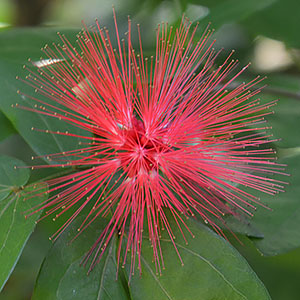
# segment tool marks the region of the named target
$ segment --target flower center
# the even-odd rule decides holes
[[[160,153],[166,149],[166,145],[157,140],[148,138],[146,134],[144,125],[142,121],[134,117],[132,123],[132,128],[128,129],[123,129],[124,135],[124,141],[123,145],[119,148],[118,152],[118,156],[121,162],[123,170],[127,173],[129,177],[133,177],[137,175],[149,174],[153,171],[157,171],[159,167],[159,161]]]

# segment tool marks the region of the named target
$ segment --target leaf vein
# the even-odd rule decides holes
[[[141,255],[141,258],[143,261],[145,265],[148,269],[155,280],[158,284],[159,286],[166,295],[168,298],[168,299],[172,300],[172,298],[168,293],[161,283],[157,278],[155,274],[153,272],[151,268],[144,258]]]
[[[175,243],[176,245],[177,246],[190,253],[195,256],[196,256],[208,264],[213,270],[219,274],[222,278],[234,291],[245,299],[247,299],[247,297],[243,294],[235,287],[234,286],[225,276],[218,268],[207,259],[199,254],[177,243]]]

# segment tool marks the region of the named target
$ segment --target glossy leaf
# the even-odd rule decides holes
[[[161,244],[165,266],[160,277],[157,273],[154,265],[152,262],[153,256],[153,252],[147,239],[143,240],[142,253],[142,275],[135,274],[131,279],[129,287],[133,299],[141,299],[145,300],[150,299],[170,299],[174,300],[193,299],[198,300],[217,299],[254,299],[269,299],[268,293],[261,282],[245,260],[230,244],[203,225],[197,224],[193,221],[188,220],[185,222],[195,236],[195,238],[186,235],[189,244],[187,246],[175,222],[171,222],[173,232],[176,237],[175,243],[184,264],[182,267],[171,240],[164,234],[162,238]],[[127,277],[130,277],[128,267],[127,269]]]
[[[87,230],[83,231],[73,243],[67,244],[77,232],[77,226],[73,224],[54,245],[47,256],[41,268],[34,291],[33,300],[42,299],[46,300],[55,299],[59,300],[78,299],[87,299],[91,300],[96,299],[112,299],[117,300],[129,299],[128,292],[120,277],[116,280],[117,265],[115,253],[116,249],[115,244],[115,240],[112,240],[100,262],[88,276],[87,273],[88,267],[80,266],[80,263],[86,253],[98,237],[106,224],[95,221]]]
[[[1,92],[0,99],[0,107],[3,112],[26,141],[38,155],[43,155],[77,149],[78,148],[79,138],[69,137],[55,134],[33,131],[30,129],[33,127],[39,130],[59,131],[61,132],[68,131],[73,134],[88,136],[87,132],[57,119],[26,111],[12,106],[17,103],[23,106],[32,107],[37,103],[28,97],[17,93],[17,90],[21,90],[25,95],[37,97],[33,89],[22,82],[16,80],[16,76],[25,77],[25,71],[21,69],[23,64],[29,64],[26,58],[31,57],[32,61],[38,61],[42,53],[40,49],[46,42],[58,41],[56,30],[39,28],[40,29],[13,29],[0,32],[0,88]],[[67,34],[69,33],[71,40],[75,37],[77,30],[64,30]],[[38,98],[43,99],[39,94]]]
[[[28,187],[26,188],[14,188],[14,190],[8,197],[1,201],[0,206],[0,265],[1,265],[0,272],[0,285],[1,290],[14,268],[28,239],[30,236],[35,226],[35,221],[39,218],[39,213],[25,220],[24,212],[30,210],[35,205],[43,201],[47,198],[47,194],[33,196],[25,201],[26,196],[36,188],[34,187]]]

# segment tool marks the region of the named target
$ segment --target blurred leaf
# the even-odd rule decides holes
[[[10,156],[1,155],[0,158],[0,201],[4,199],[17,188],[18,188],[26,184],[30,176],[30,172],[28,168],[24,168],[25,164],[21,161],[15,158],[9,157]]]
[[[203,1],[192,1],[192,3],[207,6],[210,10],[208,15],[200,21],[204,23],[212,22],[212,28],[218,28],[224,24],[231,23],[245,19],[251,15],[256,14],[260,11],[269,7],[279,0],[246,0],[242,1],[238,0],[218,0],[210,1],[207,0]]]
[[[0,111],[0,141],[4,140],[5,139],[9,136],[15,133],[16,132],[13,127],[9,120],[6,118],[4,114]]]
[[[143,241],[141,260],[142,270],[142,276],[135,275],[131,277],[131,281],[129,287],[133,299],[176,299],[180,300],[185,299],[199,299],[203,300],[210,299],[256,299],[270,299],[267,291],[261,282],[244,259],[230,244],[203,225],[187,220],[186,224],[195,236],[194,239],[187,236],[189,244],[187,246],[182,236],[180,230],[174,221],[171,222],[171,227],[176,238],[175,242],[184,264],[182,267],[171,240],[166,235],[161,240],[161,244],[163,255],[165,268],[162,272],[161,276],[158,275],[153,262],[153,251],[148,240]],[[127,276],[129,277],[129,268],[127,268]]]
[[[30,174],[21,169],[15,170],[15,174],[8,169],[13,168],[13,165],[16,164],[16,160],[6,157],[6,162],[1,161],[1,165],[6,173],[0,173],[1,177],[8,176],[8,184],[14,184],[13,189],[8,197],[2,200],[0,204],[0,263],[1,267],[0,272],[0,284],[1,290],[14,268],[27,241],[35,226],[35,221],[39,218],[39,213],[25,220],[23,213],[47,198],[47,194],[45,194],[34,196],[26,201],[25,200],[29,193],[33,191],[33,187],[22,188],[23,184],[25,184]],[[22,166],[22,163],[17,163],[17,166]]]
[[[292,155],[282,159],[278,163],[288,164],[287,171],[291,176],[286,178],[282,178],[283,176],[279,179],[287,181],[290,185],[285,188],[285,192],[275,196],[264,195],[261,202],[265,203],[272,208],[272,211],[267,211],[260,207],[252,219],[252,223],[260,229],[264,234],[264,239],[259,240],[253,239],[254,242],[259,251],[265,255],[275,255],[284,253],[300,246],[300,203],[299,199],[300,191],[300,174],[299,170],[300,166],[300,155]]]
[[[299,34],[300,20],[299,16],[300,6],[300,0],[279,0],[273,5],[252,15],[243,23],[246,27],[248,31],[254,35],[264,35],[271,38],[283,41],[288,45],[292,47],[300,47],[300,38]]]
[[[4,1],[0,1],[0,23],[2,26],[7,24],[4,23],[11,23],[13,18],[12,6],[9,0],[2,0]]]
[[[298,128],[300,125],[300,77],[283,74],[271,74],[263,83],[268,85],[264,88],[259,96],[261,103],[268,103],[271,101],[278,100],[277,105],[271,108],[275,113],[266,116],[267,124],[273,127],[269,132],[274,135],[274,139],[280,139],[280,141],[276,143],[279,147],[295,147],[300,145],[300,140],[297,138],[299,134]],[[246,81],[249,80],[245,78]]]
[[[300,145],[299,147],[289,148],[278,148],[277,153],[278,157],[280,158],[284,158],[284,159],[292,157],[299,156],[300,154]]]
[[[50,44],[53,42],[58,43],[60,40],[57,34],[59,30],[68,36],[69,40],[74,42],[76,38],[76,35],[81,28],[69,28],[33,27],[31,28],[17,28],[7,29],[0,32],[0,59],[11,63],[15,63],[20,71],[23,64],[26,63],[29,56],[34,61],[39,59],[42,54],[41,49],[46,43]]]
[[[133,3],[137,4],[135,5],[140,5],[141,3],[145,3],[143,4],[147,3],[148,6],[152,9],[156,8],[158,6],[164,2],[164,0],[140,0],[136,1],[133,1]]]
[[[252,191],[250,192],[261,198],[262,202],[273,210],[269,211],[262,207],[258,207],[250,224],[263,233],[264,238],[259,240],[253,239],[254,243],[262,253],[266,255],[274,255],[286,252],[300,246],[300,240],[299,236],[300,228],[300,204],[299,200],[300,188],[299,164],[300,160],[299,151],[300,142],[298,138],[299,134],[300,118],[300,101],[299,97],[300,85],[300,78],[296,76],[279,74],[275,75],[270,75],[265,81],[268,85],[262,92],[260,96],[262,103],[267,103],[276,99],[280,99],[274,109],[275,113],[267,116],[268,125],[272,126],[270,133],[274,134],[274,138],[280,139],[276,144],[277,155],[280,159],[277,163],[287,164],[286,173],[291,173],[290,178],[283,175],[276,176],[276,179],[289,183],[289,186],[284,185],[286,191],[275,196]]]
[[[112,240],[108,246],[100,262],[92,271],[89,275],[87,275],[87,268],[79,265],[85,253],[95,242],[104,228],[105,223],[96,221],[84,231],[80,235],[73,243],[69,244],[68,243],[74,235],[78,233],[76,223],[68,228],[55,244],[47,256],[41,268],[36,284],[32,300],[38,299],[49,300],[55,299],[59,300],[78,299],[115,299],[130,299],[120,277],[116,281],[117,264],[115,256],[116,247],[115,246],[115,240]]]
[[[89,133],[65,122],[60,122],[58,119],[27,111],[18,108],[10,107],[16,103],[24,106],[33,107],[36,102],[25,96],[17,94],[18,88],[27,95],[32,96],[36,96],[33,89],[25,84],[15,79],[16,75],[21,75],[23,78],[25,74],[21,67],[26,62],[28,57],[31,57],[32,61],[39,61],[41,53],[40,48],[47,42],[58,41],[56,30],[43,28],[35,29],[13,29],[0,32],[0,88],[1,92],[0,101],[0,108],[27,142],[38,155],[44,155],[78,149],[79,138],[33,131],[31,129],[32,127],[43,130],[56,131],[58,130],[62,132],[67,131],[74,134],[87,136]],[[63,30],[64,32],[69,33],[75,38],[77,30]]]
[[[299,95],[300,91],[300,78],[298,74],[298,76],[286,74],[284,73],[278,73],[276,74],[270,74],[267,78],[264,83],[265,83],[269,86],[268,87],[274,88],[281,89],[281,91],[287,91],[288,93],[297,94]]]

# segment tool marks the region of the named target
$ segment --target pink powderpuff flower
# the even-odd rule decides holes
[[[247,67],[237,69],[238,61],[232,58],[233,51],[221,65],[216,66],[215,61],[220,52],[213,49],[212,31],[207,28],[198,41],[194,42],[198,24],[194,26],[185,17],[177,30],[165,23],[158,25],[156,36],[156,51],[154,56],[144,57],[139,24],[137,28],[139,44],[138,51],[134,50],[131,40],[131,22],[129,18],[126,40],[120,38],[114,13],[116,37],[115,49],[107,29],[96,22],[96,28],[90,29],[86,27],[79,33],[76,49],[64,35],[59,35],[63,44],[44,48],[47,59],[33,63],[38,71],[29,70],[26,82],[47,98],[46,102],[32,96],[36,103],[35,108],[22,107],[29,110],[64,121],[87,131],[91,136],[79,136],[71,132],[50,132],[54,134],[83,138],[80,149],[48,155],[54,164],[39,167],[76,167],[77,171],[48,181],[50,198],[33,209],[32,213],[46,209],[46,216],[54,214],[54,220],[70,209],[76,208],[70,218],[52,237],[56,239],[84,208],[92,203],[92,207],[78,230],[78,235],[97,218],[111,215],[106,227],[86,256],[86,261],[92,259],[90,271],[100,259],[113,235],[119,233],[118,263],[124,266],[127,254],[131,250],[131,272],[136,263],[141,271],[140,257],[145,225],[152,245],[155,264],[159,273],[164,266],[163,256],[160,244],[160,233],[162,229],[166,230],[181,260],[169,222],[171,217],[181,230],[186,227],[184,217],[197,216],[213,227],[218,234],[225,236],[219,224],[225,214],[237,216],[242,213],[251,215],[256,204],[262,205],[258,198],[248,192],[250,188],[274,195],[283,189],[281,183],[266,176],[280,172],[280,165],[276,164],[273,150],[265,145],[269,143],[271,135],[267,134],[264,117],[272,112],[268,110],[276,101],[261,105],[257,96],[261,90],[255,86],[263,80],[258,77],[247,83],[238,84],[234,82]],[[125,255],[121,258],[121,245],[123,245]],[[170,213],[167,217],[166,208]]]

